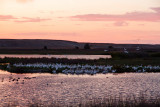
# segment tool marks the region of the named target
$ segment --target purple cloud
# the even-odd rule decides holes
[[[119,15],[105,14],[89,14],[81,15],[71,16],[71,19],[83,21],[115,21],[119,22],[126,21],[146,21],[155,22],[159,22],[160,20],[160,7],[156,7],[158,8],[150,8],[155,12],[132,12]]]

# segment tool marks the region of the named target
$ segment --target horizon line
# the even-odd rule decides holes
[[[22,39],[18,39],[8,38],[0,38],[0,40],[49,40],[62,41],[76,42],[79,43],[88,43],[95,44],[93,43],[102,44],[136,44],[149,45],[160,45],[160,42],[159,44],[147,43],[121,43],[109,42],[111,43],[107,42],[81,42],[69,40],[55,39],[24,39],[26,38]]]

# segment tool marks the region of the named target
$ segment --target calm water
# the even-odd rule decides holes
[[[107,58],[111,58],[111,55],[18,55],[14,54],[16,55],[12,55],[2,54],[4,55],[0,55],[1,58],[8,57],[24,58],[44,58],[42,57],[49,58],[53,58],[51,57],[56,58],[61,58],[76,59],[92,59]]]
[[[79,75],[47,74],[12,74],[5,72],[1,71],[0,74],[0,106],[3,106],[2,107],[11,102],[11,104],[15,102],[22,107],[27,107],[27,103],[42,103],[46,105],[50,102],[52,103],[56,102],[57,103],[61,106],[71,105],[75,105],[75,107],[78,102],[90,101],[91,100],[105,98],[110,97],[118,99],[120,95],[124,97],[122,98],[127,98],[132,96],[133,94],[138,99],[141,95],[142,92],[144,94],[146,99],[153,100],[158,97],[160,96],[160,73],[134,73],[112,74],[98,74],[93,76],[87,75]],[[15,77],[15,79],[20,78],[18,81],[10,81],[10,79],[14,79]],[[3,83],[2,81],[3,78]]]

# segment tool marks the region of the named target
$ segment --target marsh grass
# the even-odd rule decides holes
[[[160,52],[156,52],[158,53],[151,53],[150,56],[155,57],[160,57]]]
[[[0,54],[32,54],[47,55],[49,54],[58,55],[56,54],[61,55],[67,54],[74,55],[78,54],[81,55],[100,55],[105,54],[104,50],[102,49],[86,49],[88,50],[84,49],[46,49],[48,50],[40,49],[0,49]]]
[[[140,66],[142,65],[137,66],[119,65],[110,65],[104,66],[88,65],[82,65],[78,64],[78,65],[73,64],[69,65],[67,64],[66,66],[64,63],[64,65],[60,63],[61,64],[42,64],[44,63],[37,64],[39,63],[33,64],[20,64],[22,63],[14,65],[16,64],[10,65],[12,64],[6,65],[0,65],[0,69],[3,70],[8,71],[12,73],[52,73],[56,74],[60,73],[69,74],[67,73],[74,74],[93,74],[91,75],[96,74],[101,73],[99,74],[114,73],[144,73],[142,72],[149,73],[159,73],[160,71],[160,66],[149,66],[151,65],[145,66]],[[109,67],[107,68],[102,68],[104,67]],[[74,67],[77,66],[77,68]],[[91,73],[94,72],[96,73]],[[94,66],[94,70],[93,68]],[[62,65],[64,66],[61,66]]]
[[[11,66],[13,67],[9,67],[11,68],[6,70],[12,73],[52,73],[52,70],[54,69],[46,68],[42,68],[44,69],[40,68],[36,67],[37,68],[33,67],[17,67]]]
[[[90,74],[92,75],[100,73],[100,74],[113,73],[144,73],[142,72],[149,73],[159,73],[160,71],[160,66],[138,66],[114,65],[101,66],[81,65],[72,65],[54,64],[45,64],[39,63],[41,64],[36,63],[38,64],[32,64],[26,65],[20,64],[8,65],[10,67],[6,67],[8,66],[6,65],[0,65],[0,69],[8,71],[12,73],[53,73],[60,74],[58,73],[67,74],[78,74],[76,75],[85,74]],[[109,67],[107,68],[102,68],[104,67]],[[77,68],[74,67],[76,66]],[[96,73],[91,73],[94,72]],[[94,70],[93,68],[94,66]],[[61,66],[62,65],[64,66]]]
[[[102,59],[104,58],[93,60],[79,59],[75,59],[59,58],[61,59],[53,58],[12,58],[6,57],[4,58],[0,58],[0,63],[8,63],[12,64],[19,63],[26,64],[31,63],[29,64],[38,63],[46,63],[44,64],[50,63],[54,63],[71,64],[81,64],[98,65],[160,65],[160,57],[153,57],[137,58],[128,58],[114,57],[110,59]]]
[[[136,66],[143,65],[143,66],[147,65],[146,66],[150,65],[155,66],[160,66],[160,57],[150,57],[152,56],[146,53],[133,53],[127,54],[120,52],[111,52],[113,53],[108,53],[110,54],[114,57],[110,59],[102,59],[104,58],[92,60],[81,59],[77,59],[57,58],[11,58],[7,57],[3,58],[0,58],[0,69],[3,70],[7,70],[11,72],[18,73],[34,73],[38,72],[51,73],[53,69],[43,68],[44,69],[38,68],[16,67],[12,67],[12,68],[8,70],[7,67],[7,65],[3,65],[2,63],[8,63],[11,65],[20,63],[23,64],[33,64],[38,63],[49,64],[53,64],[58,63],[71,65],[72,64],[79,64],[83,65],[87,64],[92,65],[112,65],[115,70],[116,68],[117,72],[117,73],[132,72],[137,72],[130,68],[126,68],[124,67],[125,65]],[[148,72],[160,72],[160,70],[149,70],[149,69],[145,71]],[[60,69],[59,68],[58,73],[61,73],[62,69]]]
[[[93,60],[79,59],[74,59],[60,58],[12,58],[6,57],[4,58],[0,58],[0,63],[8,63],[12,64],[19,63],[26,64],[31,63],[29,64],[38,63],[47,63],[45,64],[50,63],[55,63],[70,64],[85,64],[90,63],[88,64],[93,64],[98,63],[96,62],[100,60]],[[102,60],[106,60],[104,59],[99,59]]]
[[[148,54],[150,53],[144,52],[133,52],[129,53],[119,52],[108,52],[110,53],[106,53],[112,56],[114,58],[119,58],[128,59],[129,58],[130,59],[137,58],[141,58],[152,57]]]
[[[141,94],[138,98],[133,95],[130,95],[130,97],[127,97],[125,98],[121,96],[119,96],[119,99],[118,99],[114,97],[105,98],[101,99],[96,99],[96,98],[91,100],[85,99],[82,100],[75,104],[66,104],[68,105],[59,104],[59,103],[54,101],[50,102],[45,102],[40,100],[36,100],[33,102],[29,102],[27,105],[27,107],[160,107],[160,99],[158,96],[157,98],[153,100],[151,99],[147,99],[143,93],[141,93]],[[6,103],[5,107],[15,107],[20,106],[18,102],[11,102],[7,104]]]

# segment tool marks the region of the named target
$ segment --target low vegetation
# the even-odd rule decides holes
[[[68,54],[71,55],[77,54],[84,55],[102,55],[106,53],[103,49],[80,49],[77,47],[76,49],[74,46],[74,49],[48,49],[48,48],[44,46],[44,47],[41,48],[43,49],[0,49],[0,54],[33,54],[48,55],[48,54],[57,55],[57,54],[60,55]]]
[[[155,72],[160,72],[160,66],[150,66],[152,65],[144,66],[140,65],[136,66],[122,65],[97,65],[79,64],[71,64],[53,63],[47,64],[41,63],[29,64],[16,63],[18,64],[6,64],[0,65],[0,69],[10,71],[8,72],[17,73],[37,73],[35,72],[41,73],[39,72],[48,73],[56,73],[73,74],[88,74],[93,75],[99,73],[104,73],[102,74],[111,73],[120,73],[139,72],[152,72],[157,73]]]
[[[7,70],[11,72],[20,73],[25,73],[44,72],[53,73],[53,71],[57,73],[65,73],[61,71],[67,70],[74,71],[74,72],[70,74],[75,74],[78,72],[82,72],[79,74],[83,74],[85,72],[80,69],[78,69],[76,70],[71,67],[60,67],[54,71],[56,67],[58,64],[65,65],[74,66],[76,65],[85,66],[87,65],[91,67],[102,66],[109,67],[107,66],[112,66],[112,70],[100,69],[99,70],[95,68],[90,71],[90,74],[95,74],[93,70],[97,70],[96,73],[100,73],[107,72],[105,73],[114,72],[118,73],[129,72],[160,72],[159,68],[160,64],[160,60],[159,53],[154,53],[138,52],[134,52],[126,54],[127,53],[117,52],[107,52],[106,54],[112,55],[112,58],[110,59],[97,59],[93,60],[85,59],[74,59],[60,58],[62,59],[56,58],[10,58],[6,57],[4,58],[0,58],[0,69],[5,70]],[[57,65],[51,68],[52,67],[42,67],[36,66],[35,68],[34,64],[39,64],[46,65],[50,64],[54,65],[57,64]],[[3,63],[9,63],[10,67],[10,69],[7,68],[7,65],[3,65]],[[25,65],[23,66],[13,66],[16,64],[20,64]],[[28,64],[32,65],[30,67],[26,66]],[[134,67],[138,67],[138,69],[133,69]],[[83,70],[91,70],[87,68],[88,69],[81,69]],[[152,69],[156,67],[158,67],[158,69]],[[145,68],[147,67],[152,67],[150,68]]]
[[[82,99],[77,103],[65,105],[66,107],[70,107],[74,106],[79,107],[159,107],[160,105],[160,98],[157,96],[155,99],[149,98],[146,97],[145,94],[141,93],[138,98],[134,95],[129,95],[129,96],[124,98],[123,96],[119,95],[119,97],[118,98],[114,97],[102,98],[89,100],[87,99]],[[53,101],[51,102],[44,102],[40,100],[36,99],[38,100],[35,100],[35,102],[32,102],[28,103],[28,107],[45,107],[43,106],[48,107],[62,107],[63,105],[58,103],[58,102]],[[11,102],[5,105],[8,107],[19,106],[17,102]]]

